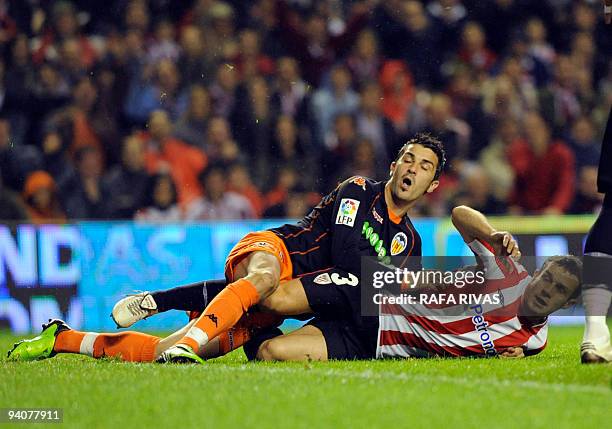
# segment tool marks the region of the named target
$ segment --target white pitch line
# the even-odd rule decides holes
[[[211,364],[206,367],[206,371],[217,370],[224,371],[259,372],[293,374],[298,373],[308,375],[324,376],[350,379],[399,381],[438,382],[472,387],[477,386],[482,388],[486,385],[498,387],[517,387],[540,390],[544,389],[561,392],[592,393],[606,395],[612,395],[612,389],[604,386],[592,386],[576,384],[551,383],[523,380],[505,380],[474,377],[473,378],[401,373],[386,371],[378,371],[368,370],[356,372],[333,369],[309,368],[275,367],[255,365],[243,365]]]

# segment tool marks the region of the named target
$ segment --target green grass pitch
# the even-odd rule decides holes
[[[484,359],[450,359],[309,363],[247,363],[241,350],[201,366],[165,366],[153,364],[128,364],[110,360],[95,360],[80,356],[64,355],[44,361],[25,363],[0,362],[0,407],[61,407],[64,411],[63,427],[98,428],[176,427],[223,428],[422,428],[494,427],[521,428],[608,428],[612,423],[612,365],[583,366],[579,362],[578,351],[582,327],[551,327],[548,348],[538,356],[520,360]],[[16,338],[4,332],[0,337],[0,349],[5,353]]]

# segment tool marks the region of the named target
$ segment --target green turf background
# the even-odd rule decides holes
[[[241,351],[201,366],[165,366],[153,364],[129,364],[108,360],[98,361],[80,356],[64,355],[45,361],[18,364],[0,361],[0,407],[60,407],[64,409],[64,427],[95,428],[181,427],[216,428],[454,428],[459,427],[548,428],[585,428],[600,429],[612,427],[612,365],[580,365],[578,351],[582,333],[582,327],[551,327],[548,348],[538,356],[520,360],[482,359],[451,359],[310,363],[247,363]],[[0,350],[8,350],[15,338],[6,333],[0,335]],[[26,427],[25,423],[0,425],[0,427]],[[56,425],[37,425],[50,428]]]

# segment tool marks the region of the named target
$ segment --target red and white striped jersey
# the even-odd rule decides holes
[[[454,305],[408,304],[395,304],[381,303],[380,308],[377,353],[377,358],[398,357],[464,356],[496,356],[509,347],[522,347],[525,355],[537,354],[546,346],[548,324],[546,320],[536,325],[530,323],[528,319],[519,316],[519,309],[523,293],[531,278],[525,268],[508,257],[496,257],[493,251],[487,243],[476,240],[468,244],[475,254],[482,257],[485,281],[481,284],[466,286],[458,291],[463,294],[499,294],[499,303],[465,304]]]

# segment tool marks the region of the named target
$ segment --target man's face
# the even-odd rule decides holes
[[[391,164],[391,176],[390,183],[393,196],[397,199],[407,202],[415,201],[427,192],[433,192],[438,185],[438,181],[434,179],[439,160],[434,151],[419,144],[411,144],[406,147],[402,156]]]
[[[152,137],[157,140],[161,141],[167,138],[170,133],[171,127],[170,120],[166,112],[162,111],[155,111],[151,113],[149,123],[149,130]]]
[[[131,171],[139,171],[143,169],[145,164],[145,158],[144,147],[142,142],[139,138],[131,136],[124,142],[122,157],[124,165]]]
[[[568,301],[579,285],[579,280],[573,275],[568,272],[561,266],[554,262],[545,262],[543,267],[534,277],[525,290],[523,297],[523,303],[527,312],[526,316],[544,317],[549,315],[564,306]]]

